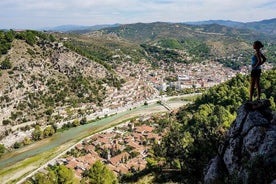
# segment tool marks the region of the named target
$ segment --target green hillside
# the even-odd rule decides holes
[[[200,25],[200,26],[182,24],[172,23],[155,22],[147,24],[142,23],[122,25],[117,27],[109,28],[101,30],[101,33],[109,35],[114,35],[118,37],[141,45],[153,61],[155,63],[163,58],[167,62],[181,62],[185,63],[194,62],[198,62],[206,60],[214,60],[220,62],[226,66],[235,69],[239,69],[240,66],[247,65],[252,53],[252,43],[257,39],[262,40],[265,44],[265,50],[269,57],[269,62],[275,63],[275,55],[274,48],[276,43],[274,41],[273,36],[262,33],[252,31],[248,29],[237,29],[221,25],[215,24]],[[193,58],[188,62],[187,60],[183,55],[183,50],[187,56]]]

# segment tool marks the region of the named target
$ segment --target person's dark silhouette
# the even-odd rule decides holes
[[[255,85],[257,89],[257,99],[260,99],[261,88],[260,87],[261,66],[266,60],[266,57],[261,53],[261,49],[264,47],[262,43],[259,41],[255,41],[253,45],[253,49],[255,49],[255,53],[252,58],[251,67],[251,73],[250,90],[250,101],[252,101],[254,90]]]

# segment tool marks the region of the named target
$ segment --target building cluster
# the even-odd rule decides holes
[[[151,125],[143,124],[142,125],[140,121],[138,125],[129,122],[124,124],[94,135],[82,141],[82,143],[76,145],[65,157],[58,160],[59,163],[63,164],[67,167],[73,169],[75,173],[75,175],[81,178],[84,171],[89,170],[91,166],[98,160],[101,160],[112,171],[118,176],[130,172],[143,170],[146,166],[147,163],[145,159],[148,155],[148,151],[151,147],[153,141],[157,141],[157,144],[161,140],[163,133],[157,133],[156,129],[158,126],[157,124]]]
[[[205,61],[207,62],[199,63],[186,64],[182,63],[175,63],[166,67],[171,69],[169,70],[155,70],[150,73],[145,80],[146,80],[150,83],[156,88],[161,91],[166,91],[168,87],[173,88],[177,90],[182,90],[186,88],[192,88],[211,87],[215,85],[219,84],[228,80],[235,76],[239,71],[232,70],[231,68],[226,68],[222,66],[223,65],[216,62],[209,61]],[[171,78],[173,80],[167,80]]]

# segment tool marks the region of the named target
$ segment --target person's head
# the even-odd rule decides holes
[[[253,45],[253,48],[256,49],[260,49],[264,47],[264,45],[259,41],[255,41]]]

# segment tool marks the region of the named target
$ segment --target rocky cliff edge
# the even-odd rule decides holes
[[[224,184],[226,183],[237,184],[241,183],[246,184],[276,184],[276,113],[270,110],[270,104],[269,100],[261,100],[257,101],[244,103],[237,111],[237,118],[232,124],[229,130],[225,142],[220,145],[217,156],[210,161],[205,171],[204,184]]]

